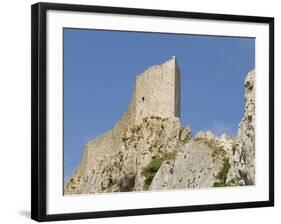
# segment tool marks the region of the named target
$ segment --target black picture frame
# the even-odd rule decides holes
[[[31,218],[37,221],[47,221],[110,217],[170,213],[186,212],[214,210],[263,207],[274,206],[274,18],[268,17],[263,17],[219,14],[171,11],[130,8],[108,7],[83,5],[43,3],[32,4],[31,19],[31,39],[32,43],[31,52],[31,71],[32,81],[31,85],[32,105],[31,104],[32,117],[31,122],[32,130],[31,177],[32,175],[31,186]],[[81,12],[95,12],[117,14],[166,17],[185,18],[227,21],[263,23],[269,25],[269,121],[269,200],[263,201],[237,203],[215,204],[188,206],[166,207],[109,211],[89,212],[79,213],[57,214],[48,215],[46,211],[46,146],[47,142],[46,137],[46,130],[47,124],[46,115],[46,72],[47,68],[46,59],[46,14],[48,10],[59,10]]]

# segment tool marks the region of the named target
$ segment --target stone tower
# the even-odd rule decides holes
[[[176,61],[176,57],[174,55],[172,58],[160,65],[151,66],[141,74],[136,77],[135,86],[131,100],[126,112],[124,114],[118,123],[115,125],[115,129],[120,131],[129,125],[138,124],[142,122],[144,118],[152,116],[156,116],[164,118],[169,117],[176,117],[180,118],[180,71]]]
[[[176,61],[176,57],[173,56],[171,59],[160,65],[153,66],[149,68],[143,73],[137,77],[136,81],[135,92],[133,98],[135,109],[135,123],[139,123],[142,122],[143,118],[150,116],[158,116],[163,118],[168,117],[180,117],[180,72]]]

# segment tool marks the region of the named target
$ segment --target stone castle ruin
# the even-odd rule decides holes
[[[120,120],[112,129],[96,139],[85,144],[82,160],[80,164],[64,186],[64,194],[83,194],[107,192],[115,192],[186,188],[195,188],[219,186],[254,184],[254,131],[255,127],[253,122],[247,119],[249,112],[253,118],[255,110],[246,110],[240,126],[238,139],[236,140],[225,134],[219,137],[214,135],[210,132],[200,132],[193,139],[189,127],[182,127],[180,123],[180,71],[175,57],[172,58],[160,65],[152,66],[136,77],[135,86],[129,106]],[[247,77],[250,88],[246,89],[246,108],[248,108],[248,101],[254,97],[254,83],[255,72],[251,71]],[[242,154],[246,156],[241,165],[238,159]],[[252,99],[250,108],[254,108],[254,103]],[[242,127],[253,127],[250,131]]]
[[[176,61],[176,57],[173,56],[172,58],[161,65],[152,66],[145,71],[136,78],[135,85],[131,100],[127,110],[119,121],[114,127],[114,128],[96,139],[87,143],[85,146],[82,162],[84,169],[91,169],[92,166],[96,166],[96,163],[93,163],[97,158],[114,156],[116,152],[120,149],[122,142],[122,138],[130,126],[138,124],[145,118],[150,116],[167,117],[180,117],[180,72]]]
[[[123,116],[120,121],[115,127],[124,126],[130,124],[137,124],[142,122],[144,118],[152,116],[158,116],[163,118],[168,117],[180,117],[180,73],[179,68],[176,61],[176,57],[174,55],[172,58],[161,65],[152,66],[145,71],[136,78],[135,86],[130,104],[127,111]]]

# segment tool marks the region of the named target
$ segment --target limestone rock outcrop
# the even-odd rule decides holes
[[[244,111],[244,115],[239,125],[237,138],[233,153],[230,162],[231,167],[228,176],[228,180],[235,185],[251,185],[255,184],[255,71],[253,70],[247,74],[244,84],[245,88],[245,94],[244,94],[246,101]]]

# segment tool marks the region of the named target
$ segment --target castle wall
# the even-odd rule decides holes
[[[110,130],[94,140],[89,142],[84,146],[84,150],[83,157],[80,164],[80,172],[84,172],[95,169],[95,167],[100,165],[100,161],[105,161],[105,160],[109,161],[115,156],[119,149],[120,150],[122,138],[130,125],[133,125],[135,122],[135,107],[136,109],[135,100],[135,89],[132,95],[131,101],[126,112],[123,115],[119,122],[115,125],[113,129]],[[104,158],[105,156],[106,154],[106,158]]]

